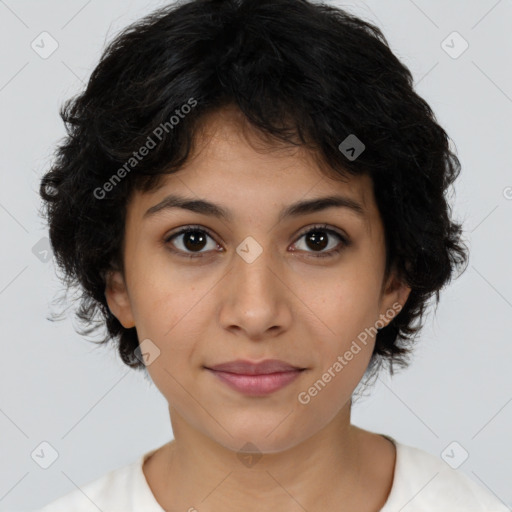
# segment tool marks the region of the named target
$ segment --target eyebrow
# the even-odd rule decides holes
[[[316,198],[297,202],[290,205],[281,211],[278,220],[280,222],[288,218],[314,213],[335,207],[348,209],[355,213],[362,218],[366,219],[366,211],[360,203],[348,197],[337,195],[331,195],[329,196]],[[211,216],[228,221],[233,219],[232,213],[228,210],[216,204],[206,200],[198,199],[192,199],[172,194],[165,197],[162,201],[151,207],[144,214],[143,219],[149,218],[160,212],[174,208],[178,208],[205,215]]]

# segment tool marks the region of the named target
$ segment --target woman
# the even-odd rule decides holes
[[[506,511],[494,496],[440,459],[383,435],[350,424],[351,397],[359,383],[378,374],[382,366],[406,365],[427,303],[468,260],[459,225],[450,219],[445,193],[461,168],[428,104],[413,91],[411,73],[392,53],[379,29],[343,10],[302,0],[194,0],[165,8],[129,27],[107,48],[83,94],[68,103],[61,114],[70,132],[40,188],[46,202],[52,247],[69,280],[85,290],[79,317],[87,323],[99,311],[123,361],[132,368],[145,370],[168,402],[174,440],[46,506],[43,511],[73,510],[312,511],[330,509],[364,512],[405,510]]]

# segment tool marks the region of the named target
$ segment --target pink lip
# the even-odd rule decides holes
[[[269,394],[282,388],[297,378],[304,369],[289,364],[278,360],[268,360],[257,363],[241,360],[237,360],[206,368],[233,389],[248,395],[255,396]]]

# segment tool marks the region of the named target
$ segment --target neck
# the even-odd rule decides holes
[[[318,510],[319,506],[337,508],[343,503],[349,509],[349,503],[360,503],[362,477],[362,430],[350,424],[350,401],[325,428],[306,439],[285,449],[271,452],[241,453],[225,447],[198,430],[191,427],[174,408],[169,409],[175,439],[160,450],[153,463],[151,486],[157,500],[166,509],[208,512],[221,510],[225,512],[267,510]]]

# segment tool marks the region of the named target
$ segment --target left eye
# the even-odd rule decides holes
[[[317,254],[313,254],[313,257],[330,257],[335,255],[341,251],[344,247],[349,245],[349,241],[344,236],[337,232],[324,226],[316,226],[311,228],[300,236],[299,239],[305,238],[305,243],[308,248],[313,248],[312,252],[306,249],[307,252],[319,253]],[[329,245],[329,238],[334,235],[339,240],[338,244],[335,243],[330,245],[330,250],[324,251]],[[298,245],[297,241],[294,246]]]

